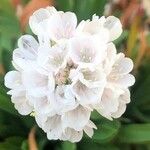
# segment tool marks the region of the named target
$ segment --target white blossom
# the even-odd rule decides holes
[[[133,62],[122,53],[117,54],[115,46],[112,41],[119,37],[122,31],[122,26],[118,18],[111,16],[106,18],[93,15],[92,20],[82,21],[77,27],[77,19],[75,14],[71,12],[66,12],[58,11],[53,7],[48,7],[37,10],[30,18],[29,23],[32,30],[37,36],[39,40],[35,40],[31,35],[23,35],[18,41],[18,48],[14,50],[12,61],[16,71],[11,71],[6,74],[5,79],[5,86],[11,90],[7,93],[11,95],[11,99],[19,113],[23,115],[27,115],[31,113],[35,118],[38,125],[47,134],[47,138],[51,140],[67,140],[73,142],[78,142],[82,139],[84,131],[89,137],[92,137],[94,133],[94,129],[97,129],[95,124],[90,120],[91,112],[96,110],[103,116],[109,119],[118,118],[125,112],[126,106],[130,101],[130,94],[129,87],[133,85],[135,81],[134,76],[130,74],[133,68]]]
[[[122,27],[121,23],[119,19],[113,16],[110,16],[106,18],[103,15],[100,19],[98,16],[94,15],[93,16],[93,17],[91,21],[90,20],[84,21],[80,21],[82,22],[78,25],[77,30],[77,34],[81,33],[93,35],[99,35],[103,40],[107,40],[112,41],[116,39],[121,35],[122,31]]]
[[[49,73],[50,70],[55,72],[56,73],[58,72],[60,68],[65,68],[67,63],[68,51],[67,44],[65,42],[61,43],[63,42],[56,44],[55,45],[51,47],[49,46],[44,46],[46,45],[39,47],[38,56],[37,60],[39,65]]]
[[[95,37],[85,36],[87,37],[83,37],[73,38],[70,43],[70,56],[74,63],[75,63],[81,66],[79,67],[94,67],[92,66],[97,65],[103,61],[105,57],[105,53],[107,46],[106,48],[106,43],[98,38],[97,36]]]
[[[37,35],[38,34],[44,34],[46,30],[45,29],[47,28],[45,28],[47,24],[47,22],[52,15],[58,12],[57,11],[54,7],[47,7],[46,9],[42,8],[41,8],[33,13],[34,14],[30,17],[29,22],[30,28],[32,29],[33,33]]]
[[[130,102],[130,93],[128,89],[128,87],[132,86],[134,84],[135,80],[134,76],[128,73],[132,72],[131,71],[133,67],[133,63],[132,60],[124,56],[124,54],[122,53],[117,54],[116,51],[116,49],[113,43],[109,43],[108,46],[107,52],[107,56],[104,62],[104,69],[106,74],[106,78],[107,82],[102,95],[101,102],[100,101],[99,105],[95,106],[96,110],[102,115],[109,119],[112,119],[112,117],[116,118],[121,116],[124,112],[126,108],[126,104]]]

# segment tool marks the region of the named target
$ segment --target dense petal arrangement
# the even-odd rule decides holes
[[[98,111],[101,115],[109,119],[121,117],[120,116],[125,112],[126,106],[130,101],[130,93],[128,88],[133,85],[135,81],[134,76],[130,74],[130,73],[133,68],[133,62],[122,53],[117,54],[113,41],[119,37],[122,31],[122,26],[120,22],[116,17],[112,16],[106,18],[93,15],[92,20],[82,21],[77,26],[77,19],[75,14],[71,12],[66,12],[58,11],[53,7],[49,7],[36,11],[30,18],[29,24],[32,30],[38,37],[38,41],[29,35],[23,35],[18,41],[18,48],[13,53],[13,64],[16,70],[8,72],[5,77],[5,86],[12,89],[7,93],[11,95],[11,99],[19,113],[23,115],[27,115],[34,112],[35,119],[37,123],[47,134],[48,139],[61,140],[68,140],[72,142],[77,142],[81,140],[84,131],[90,138],[94,134],[93,129],[96,129],[96,125],[90,120],[91,112],[94,110]]]

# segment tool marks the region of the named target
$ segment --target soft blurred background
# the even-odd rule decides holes
[[[92,150],[150,150],[150,0],[75,0],[0,0],[0,150]],[[131,103],[128,105],[126,113],[119,119],[112,121],[103,118],[94,111],[92,115],[92,119],[98,127],[92,139],[85,136],[80,143],[74,144],[68,142],[54,141],[48,141],[43,131],[37,127],[33,116],[22,116],[18,114],[6,93],[7,91],[3,84],[4,80],[3,78],[6,72],[13,69],[11,62],[13,50],[17,47],[17,39],[23,34],[32,34],[32,33],[28,25],[28,20],[34,11],[42,7],[45,7],[49,5],[54,5],[58,10],[71,11],[76,13],[79,21],[90,18],[95,14],[102,16],[114,15],[120,18],[123,25],[124,31],[119,39],[115,41],[118,51],[123,51],[125,54],[133,59],[135,66],[133,72],[136,78],[136,84],[131,89]]]

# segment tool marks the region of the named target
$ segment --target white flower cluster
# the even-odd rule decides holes
[[[134,84],[135,80],[133,75],[129,74],[133,68],[133,62],[122,53],[117,54],[115,46],[112,41],[119,37],[122,31],[122,26],[120,22],[116,17],[112,16],[105,18],[104,16],[100,18],[94,14],[92,20],[81,21],[77,27],[77,19],[75,14],[71,12],[66,12],[58,11],[53,7],[48,7],[45,9],[40,9],[33,14],[30,18],[29,23],[32,30],[38,37],[38,43],[31,35],[23,35],[18,41],[18,48],[13,51],[13,64],[16,70],[8,72],[5,77],[5,86],[12,89],[7,93],[11,95],[11,99],[19,113],[23,115],[34,113],[35,118],[37,123],[47,134],[48,139],[53,139],[68,140],[72,142],[76,142],[80,141],[83,135],[83,130],[91,138],[93,134],[93,129],[97,129],[95,125],[90,119],[91,111],[96,110],[103,116],[109,119],[120,117],[124,112],[126,108],[126,104],[130,102],[130,93],[128,87]]]

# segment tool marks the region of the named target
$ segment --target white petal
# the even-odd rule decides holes
[[[94,15],[93,14],[92,21],[88,20],[84,21],[84,20],[80,22],[77,28],[76,32],[78,32],[75,34],[79,35],[79,36],[83,34],[84,35],[97,35],[99,36],[99,40],[104,40],[102,41],[108,42],[109,37],[109,33],[107,29],[103,27],[104,21],[105,23],[105,18],[104,16],[100,18],[98,16]]]
[[[48,77],[38,73],[39,72],[33,71],[24,71],[22,74],[22,81],[26,88],[32,88],[30,89],[38,87],[43,87],[48,85]]]
[[[38,64],[45,69],[48,70],[57,72],[60,68],[64,68],[66,66],[67,60],[67,45],[64,43],[60,43],[62,44],[57,44],[52,47],[53,48],[42,46],[40,47],[38,55]]]
[[[94,130],[91,128],[87,126],[84,128],[84,131],[91,139],[94,133]]]
[[[65,112],[75,109],[77,106],[77,104],[75,100],[75,97],[72,92],[69,85],[64,86],[66,85],[62,86],[57,86],[55,96],[56,100],[55,98],[55,103],[56,107],[55,105],[58,114],[63,114]]]
[[[106,77],[104,73],[103,74],[103,70],[99,69],[100,70],[96,69],[90,70],[86,68],[83,68],[78,71],[81,72],[81,76],[79,76],[79,80],[85,85],[90,88],[98,87],[103,89],[106,83]]]
[[[104,23],[104,27],[109,30],[110,36],[109,40],[112,41],[113,41],[119,37],[121,35],[122,31],[122,25],[119,19],[113,16],[110,16],[106,18],[106,22]]]
[[[96,110],[103,116],[111,120],[111,114],[112,112],[116,112],[118,109],[119,104],[118,97],[120,96],[120,92],[122,91],[118,91],[115,89],[109,88],[105,88],[104,92],[102,96],[102,99],[98,107],[97,105],[96,108],[97,106]]]
[[[67,12],[63,14],[62,14],[61,18],[62,16],[63,26],[65,27],[66,31],[66,36],[69,37],[70,37],[70,33],[68,32],[72,32],[72,29],[73,31],[76,27],[77,23],[77,18],[75,14],[76,13],[69,12]]]
[[[97,129],[96,125],[90,120],[89,121],[87,125],[88,127],[92,128]]]
[[[47,119],[47,116],[42,114],[37,114],[36,112],[35,117],[36,122],[41,129],[43,125],[46,121]]]
[[[77,19],[75,14],[71,12],[65,12],[67,13],[60,12],[62,13],[58,13],[54,15],[49,19],[48,28],[49,34],[51,39],[55,41],[62,39],[67,39],[72,37],[74,33],[77,22]]]
[[[115,61],[117,51],[115,45],[112,43],[108,43],[107,46],[107,55],[104,61],[104,70],[107,75],[112,71],[112,67]]]
[[[48,85],[49,91],[53,92],[55,88],[55,81],[54,77],[52,73],[49,73],[48,78]]]
[[[33,106],[30,105],[27,99],[23,93],[18,93],[18,96],[12,96],[11,99],[14,104],[14,106],[18,111],[19,113],[23,115],[27,115],[31,113],[33,110]]]
[[[89,137],[92,137],[94,133],[94,130],[92,129],[97,129],[96,125],[90,120],[89,120],[88,124],[85,126],[84,131]]]
[[[119,103],[119,106],[117,111],[113,113],[112,114],[113,119],[114,118],[118,118],[125,112],[126,108],[126,104],[130,102],[130,92],[127,88],[126,90],[125,88],[124,93],[121,94],[118,99]]]
[[[47,87],[35,87],[33,88],[28,88],[27,91],[27,95],[29,96],[38,97],[39,98],[45,96],[49,93],[50,95],[51,91],[48,90]]]
[[[129,89],[125,89],[123,94],[120,95],[119,100],[120,102],[125,103],[129,103],[130,101],[130,93]]]
[[[64,123],[64,126],[72,128],[79,131],[80,130],[82,130],[89,120],[90,118],[90,111],[81,106],[78,106],[77,108],[71,111],[67,112],[63,115],[62,114],[62,119]]]
[[[61,138],[63,140],[67,140],[73,143],[78,142],[82,139],[83,133],[83,131],[77,131],[73,129],[69,128],[66,128],[64,133],[63,134]]]
[[[50,100],[47,96],[39,97],[28,96],[29,102],[30,104],[34,106],[34,111],[37,113],[43,114],[47,115],[45,114],[51,114],[48,116],[52,116],[56,114],[56,113],[54,109],[53,95],[50,95]]]
[[[117,84],[121,87],[126,88],[132,86],[135,82],[135,77],[133,76],[134,75],[128,74],[123,76],[119,76],[114,80],[114,84]]]
[[[30,35],[24,35],[20,37],[18,41],[18,46],[20,49],[20,50],[24,51],[22,50],[26,50],[26,56],[29,58],[34,59],[37,54],[39,44],[38,46],[38,44],[34,37]]]
[[[117,59],[113,66],[113,68],[111,74],[126,74],[132,71],[133,67],[133,61],[129,58],[127,58],[122,55],[121,54],[121,53],[117,55],[118,58]]]
[[[125,112],[126,108],[126,104],[122,103],[120,103],[117,111],[113,113],[112,114],[113,119],[114,118],[118,118],[122,116],[121,115]]]
[[[99,42],[97,37],[91,37],[87,36],[87,37],[74,38],[71,40],[70,47],[70,54],[73,61],[77,64],[81,66],[84,66],[89,67],[91,65],[96,65],[100,63],[104,58],[106,53],[105,52],[106,48],[107,48],[105,44],[100,41]]]
[[[103,89],[105,89],[100,87],[96,88],[98,87],[94,88],[89,88],[79,81],[75,83],[72,88],[73,92],[76,96],[78,101],[81,105],[94,104],[100,101],[102,93],[103,93]]]
[[[49,140],[54,139],[54,140],[59,139],[60,139],[63,131],[62,128],[61,117],[58,115],[56,115],[52,117],[48,117],[46,121],[43,123],[42,124],[42,129],[47,133],[47,137]]]
[[[34,14],[30,17],[29,22],[30,27],[34,34],[41,34],[41,32],[45,31],[45,28],[44,23],[46,23],[45,21],[52,15],[55,13],[56,13],[56,9],[53,7],[48,7],[47,9],[41,8],[33,13]]]
[[[115,46],[111,41],[109,44],[108,42],[107,49],[107,57],[112,63],[113,61],[116,56],[117,51]]]
[[[20,86],[22,81],[21,80],[21,76],[20,72],[16,71],[12,71],[8,72],[5,76],[5,80],[4,78],[5,82],[5,86],[12,89],[17,87]]]
[[[13,62],[15,65],[14,67],[18,66],[17,67],[16,69],[20,68],[24,70],[29,70],[27,69],[31,70],[31,66],[33,68],[36,66],[34,61],[35,61],[37,57],[38,45],[37,41],[31,36],[30,35],[26,35],[22,36],[18,41],[18,44],[19,48],[15,50],[14,49],[13,56]]]

